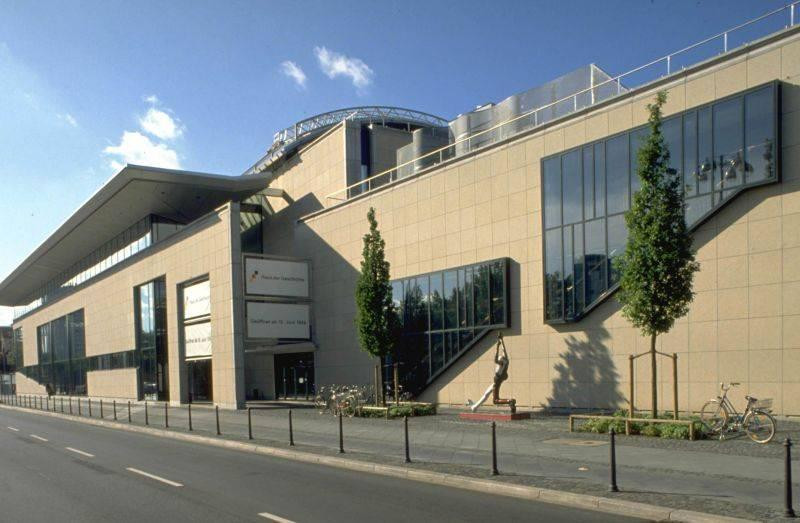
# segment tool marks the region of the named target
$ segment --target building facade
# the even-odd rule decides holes
[[[127,166],[0,284],[0,304],[24,306],[14,324],[15,349],[21,356],[15,377],[18,392],[42,392],[49,383],[57,393],[181,402],[210,401],[232,409],[251,399],[306,396],[321,384],[371,382],[376,362],[359,350],[354,324],[354,291],[369,208],[374,208],[384,240],[403,329],[396,356],[404,389],[422,399],[452,406],[479,397],[492,378],[495,334],[503,332],[511,363],[504,393],[529,408],[610,408],[626,406],[630,381],[628,356],[649,350],[649,343],[622,316],[614,295],[618,279],[613,262],[626,246],[624,215],[636,190],[635,155],[648,115],[646,108],[660,89],[667,92],[664,127],[673,172],[685,181],[687,215],[700,265],[691,311],[658,341],[660,352],[678,355],[678,407],[694,411],[715,394],[720,381],[743,383],[734,393],[773,398],[775,413],[800,415],[800,243],[800,28],[792,27],[634,88],[622,85],[593,64],[496,104],[482,106],[451,121],[399,108],[353,108],[319,115],[278,133],[268,153],[238,178]],[[673,408],[671,360],[660,361],[659,392],[664,409]],[[649,407],[649,365],[635,367],[636,406]]]

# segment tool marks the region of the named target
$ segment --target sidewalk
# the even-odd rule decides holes
[[[563,416],[535,416],[532,420],[497,424],[498,467],[504,481],[540,487],[616,498],[683,509],[764,520],[779,517],[783,512],[784,437],[800,440],[800,423],[779,420],[777,437],[768,445],[755,444],[745,437],[723,441],[707,440],[693,442],[621,435],[617,437],[618,482],[622,493],[611,495],[607,492],[609,451],[607,435],[568,432],[567,418]],[[437,416],[409,418],[411,460],[429,470],[488,478],[491,464],[491,433],[489,424],[461,421],[456,412],[446,410]],[[373,462],[390,464],[401,463],[404,455],[403,420],[343,418],[344,446],[348,455]],[[292,409],[295,442],[299,448],[335,451],[339,446],[338,419],[299,404]],[[251,410],[253,441],[283,447],[288,446],[288,410],[284,404],[260,404]],[[222,437],[240,440],[248,439],[247,411],[220,411],[219,416]],[[191,412],[193,431],[203,435],[217,435],[214,407],[194,405]],[[188,432],[188,408],[168,407],[169,429]],[[164,403],[148,405],[147,417],[150,426],[165,428]],[[145,421],[144,404],[132,405],[131,416],[134,424],[143,425]],[[794,454],[795,485],[800,486],[799,448]],[[127,423],[127,406],[118,405],[118,419]],[[112,419],[111,408],[105,404],[104,419]],[[99,407],[93,399],[93,416],[99,418]],[[82,399],[83,416],[88,414],[87,401]]]

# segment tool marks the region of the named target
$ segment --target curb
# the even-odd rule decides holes
[[[307,463],[330,466],[350,470],[481,492],[491,491],[504,496],[584,509],[624,516],[643,518],[656,521],[679,521],[687,523],[702,523],[715,522],[744,523],[748,520],[636,502],[506,483],[431,471],[413,469],[392,465],[378,464],[340,457],[319,455],[311,453],[198,435],[181,433],[155,428],[145,427],[118,422],[72,416],[55,412],[33,410],[0,403],[0,408],[48,416],[80,423],[200,444],[241,451]]]

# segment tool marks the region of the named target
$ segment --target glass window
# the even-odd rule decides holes
[[[431,369],[432,373],[436,373],[444,367],[445,358],[444,345],[444,334],[440,333],[431,333]]]
[[[51,335],[53,350],[53,361],[65,361],[69,359],[69,349],[66,316],[57,319],[51,322]]]
[[[601,296],[607,288],[606,269],[607,264],[606,249],[605,218],[600,218],[586,223],[585,234],[585,269],[586,303],[591,304]]]
[[[743,112],[742,99],[738,97],[718,103],[713,106],[713,127],[714,159],[716,163],[714,174],[715,188],[728,188],[741,185],[744,176],[743,125]]]
[[[583,183],[584,219],[590,219],[595,217],[595,198],[594,187],[595,183],[594,172],[593,146],[589,146],[582,149],[583,159]]]
[[[776,175],[775,160],[775,117],[773,87],[767,87],[751,93],[745,97],[745,140],[746,180],[754,182],[774,179]]]
[[[456,271],[448,271],[444,273],[444,300],[445,322],[445,328],[458,328],[458,279]]]
[[[706,194],[712,191],[713,173],[713,169],[714,163],[713,159],[711,125],[711,111],[709,107],[704,107],[698,111],[697,115],[698,121],[698,156],[699,162],[698,171],[698,188],[699,194]]]
[[[563,180],[562,184],[563,202],[563,223],[568,224],[575,223],[583,219],[582,214],[583,198],[582,200],[581,158],[580,151],[576,150],[566,154],[562,158],[562,176]]]
[[[560,157],[556,157],[543,161],[544,177],[544,217],[545,227],[548,228],[561,225],[561,170]]]
[[[605,171],[605,143],[601,142],[594,145],[594,172],[595,204],[595,212],[594,217],[604,216],[606,212],[606,194]]]
[[[671,174],[682,178],[682,121],[680,117],[667,119],[663,123],[662,132],[665,144],[669,153],[669,167]]]
[[[491,272],[491,324],[496,325],[505,324],[505,314],[506,310],[505,303],[505,264],[500,261],[491,264],[490,268]]]
[[[606,188],[607,192],[607,213],[614,213],[621,212],[628,209],[629,203],[628,134],[623,134],[607,141],[606,146],[606,164],[607,170],[606,174],[607,182]]]
[[[697,136],[697,112],[688,112],[683,119],[683,150],[684,156],[683,160],[684,186],[686,197],[689,198],[697,194],[697,187],[699,174]]]
[[[430,278],[430,321],[431,329],[443,329],[443,285],[442,274],[440,273]]]
[[[608,238],[609,285],[616,284],[619,280],[620,275],[616,261],[619,257],[623,255],[627,241],[627,230],[624,215],[617,215],[609,217],[607,222]]]
[[[573,229],[573,269],[575,309],[575,315],[579,314],[585,307],[585,289],[584,258],[584,251],[583,224],[576,224]]]
[[[473,279],[473,285],[475,305],[475,325],[479,326],[484,325],[489,325],[490,321],[489,292],[489,267],[482,265],[475,268]]]
[[[545,268],[546,318],[551,319],[563,317],[563,280],[562,233],[560,229],[555,229],[545,232],[546,255]]]

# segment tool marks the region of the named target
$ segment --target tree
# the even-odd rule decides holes
[[[650,336],[650,346],[652,381],[652,405],[653,417],[657,417],[657,380],[656,341],[658,335],[668,332],[676,320],[686,314],[693,297],[692,285],[694,274],[699,268],[692,250],[692,241],[684,219],[685,198],[681,177],[669,168],[669,152],[662,134],[662,107],[666,100],[666,92],[658,92],[653,104],[648,104],[650,133],[644,140],[638,154],[637,171],[642,187],[634,196],[632,206],[625,216],[629,236],[626,249],[619,261],[621,276],[618,298],[622,305],[622,314],[646,336]]]
[[[392,289],[389,282],[390,274],[390,265],[385,259],[384,253],[385,243],[381,236],[375,216],[374,208],[370,208],[367,215],[370,230],[363,238],[363,245],[361,271],[357,281],[355,294],[356,304],[356,322],[360,346],[366,352],[373,356],[381,358],[393,354],[398,326],[398,319],[392,299]]]

